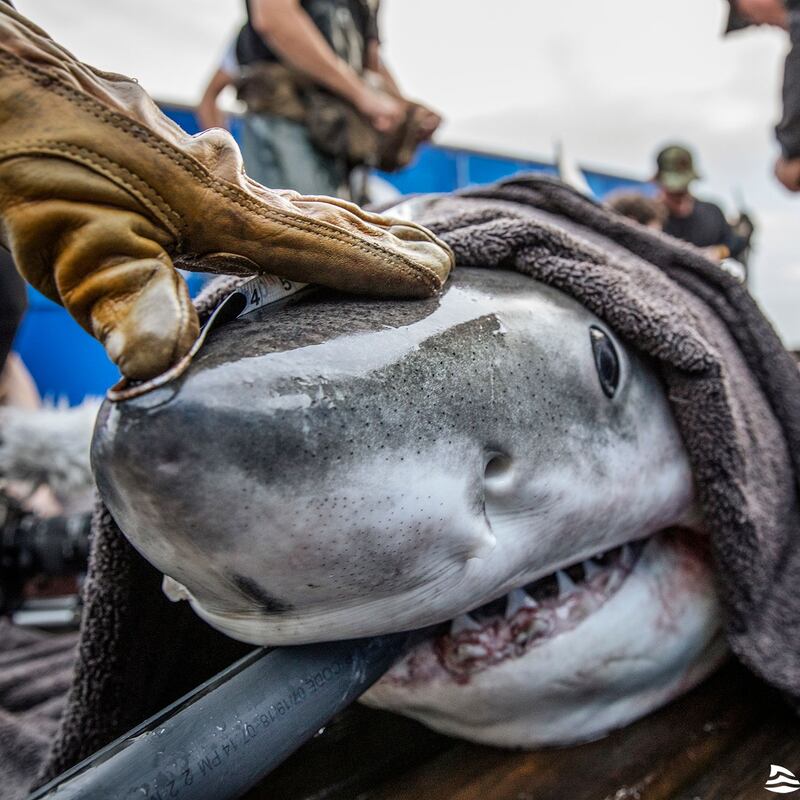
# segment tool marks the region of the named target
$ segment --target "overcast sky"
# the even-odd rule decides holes
[[[718,201],[730,212],[742,197],[759,221],[758,250],[753,260],[755,294],[789,343],[800,348],[800,199],[786,194],[770,175],[777,149],[771,130],[779,114],[782,64],[787,47],[786,34],[765,29],[751,30],[721,39],[725,0],[491,0],[383,0],[382,23],[385,56],[406,92],[439,108],[448,119],[438,138],[442,142],[546,159],[551,157],[554,142],[561,139],[570,155],[584,165],[643,178],[651,175],[653,154],[663,142],[679,139],[696,146],[704,181],[697,186],[697,193]],[[134,76],[157,98],[193,104],[242,19],[243,0],[17,0],[18,7],[87,62]]]

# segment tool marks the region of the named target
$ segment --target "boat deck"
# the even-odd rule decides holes
[[[736,664],[729,664],[693,692],[646,718],[603,739],[575,747],[534,752],[510,752],[442,737],[411,721],[360,706],[349,709],[248,795],[248,800],[458,800],[699,800],[739,800],[774,797],[763,788],[772,764],[778,764],[800,776],[800,720],[779,697]]]

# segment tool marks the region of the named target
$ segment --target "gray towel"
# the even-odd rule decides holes
[[[25,791],[56,733],[71,679],[77,636],[73,634],[54,636],[17,628],[0,618],[0,797],[16,800],[25,796]]]
[[[713,546],[717,577],[729,640],[735,653],[755,672],[796,699],[800,696],[800,649],[795,642],[800,625],[800,567],[798,489],[800,449],[800,372],[744,287],[691,248],[632,224],[553,180],[538,176],[522,176],[493,186],[420,202],[421,218],[454,248],[458,264],[520,270],[573,296],[609,324],[626,342],[652,357],[660,371],[691,458]],[[160,595],[160,577],[125,541],[107,511],[97,512],[77,664],[61,727],[40,772],[39,783],[88,755],[241,654],[245,649],[202,624],[184,604],[171,604]],[[207,292],[198,304],[205,314],[233,284],[230,280]]]

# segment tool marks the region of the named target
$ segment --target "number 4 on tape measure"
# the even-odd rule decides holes
[[[292,281],[272,275],[262,275],[254,278],[240,286],[237,291],[245,297],[246,304],[238,316],[243,316],[265,306],[295,294],[308,287],[309,284]]]

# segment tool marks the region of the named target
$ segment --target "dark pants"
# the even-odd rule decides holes
[[[0,371],[2,371],[9,353],[12,347],[13,341],[27,306],[26,284],[17,271],[9,253],[0,245]]]

